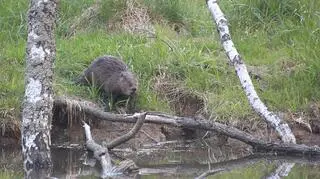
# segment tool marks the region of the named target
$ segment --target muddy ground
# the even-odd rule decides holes
[[[245,143],[227,137],[211,131],[195,130],[178,128],[166,125],[152,124],[145,123],[135,137],[115,148],[118,149],[128,149],[135,151],[142,149],[158,148],[169,149],[181,148],[188,149],[188,148],[197,149],[209,148],[216,158],[220,158],[222,160],[242,157],[252,153],[251,147]],[[72,106],[59,106],[55,105],[52,127],[52,143],[53,147],[64,146],[78,146],[83,147],[85,140],[84,131],[79,120],[84,120],[91,126],[91,130],[94,138],[98,143],[106,143],[130,131],[134,124],[120,123],[105,121],[101,121],[73,110]],[[288,122],[299,144],[305,144],[311,146],[316,145],[320,146],[320,111],[318,106],[313,106],[308,114],[304,113],[297,114],[285,113],[278,114],[280,117]],[[249,133],[265,141],[280,141],[276,134],[276,132],[263,121],[257,118],[252,120],[245,119],[241,120],[235,120],[227,124]],[[176,99],[172,106],[178,116],[194,116],[199,115],[200,110],[202,117],[207,117],[203,111],[204,102],[201,97],[184,92],[182,95],[169,96]],[[15,128],[9,128],[0,137],[0,146],[20,146],[20,136],[16,124]],[[102,107],[90,102],[88,104],[98,108]],[[181,91],[177,91],[181,94]]]
[[[218,153],[222,151],[227,152],[228,151],[234,153],[235,156],[244,156],[250,154],[251,150],[250,146],[244,143],[213,132],[199,130],[183,129],[165,125],[151,124],[146,123],[136,135],[136,136],[125,143],[116,148],[126,148],[134,151],[142,148],[159,147],[167,148],[180,146],[187,146],[195,148],[210,147]],[[75,144],[84,145],[85,141],[84,131],[77,119],[68,124],[67,115],[64,114],[66,118],[62,121],[63,115],[59,116],[55,116],[52,128],[52,144],[55,146],[68,146]],[[120,123],[105,121],[97,121],[93,119],[90,119],[91,130],[94,138],[97,142],[102,143],[110,141],[126,133],[132,128],[134,124]],[[306,125],[300,123],[294,122],[289,123],[292,130],[299,144],[305,144],[311,146],[316,145],[320,146],[320,121],[317,119],[312,119],[309,124],[310,124],[312,132],[310,130]],[[238,122],[240,121],[229,124],[254,135],[255,136],[263,140],[270,141],[279,141],[275,131],[270,129],[264,122],[247,121],[243,122]],[[18,146],[21,144],[16,133],[9,132],[0,137],[1,146]]]

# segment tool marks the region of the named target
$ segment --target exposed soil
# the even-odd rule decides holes
[[[198,130],[181,129],[164,125],[150,124],[144,124],[141,129],[134,138],[119,146],[116,148],[130,149],[133,151],[138,151],[143,149],[154,148],[169,150],[176,149],[182,149],[187,151],[193,149],[200,151],[209,148],[216,161],[222,161],[250,155],[252,151],[250,146],[237,140],[231,139],[217,133]],[[52,130],[52,145],[57,146],[61,145],[68,146],[72,144],[84,145],[84,131],[80,124],[81,115],[73,114],[73,120],[68,120],[68,117],[72,117],[65,111],[61,109],[58,113],[56,110]],[[117,123],[106,121],[98,121],[86,116],[86,121],[89,121],[94,139],[99,143],[107,142],[126,133],[132,128],[134,124]],[[316,145],[320,146],[320,137],[319,133],[320,121],[317,119],[312,119],[310,122],[313,132],[312,134],[304,125],[296,123],[291,123],[290,125],[297,139],[297,143],[304,144],[311,146]],[[234,123],[233,125],[264,140],[271,141],[279,140],[276,136],[275,131],[271,130],[262,122],[242,122]],[[10,145],[15,146],[20,146],[20,142],[17,138],[6,135],[1,137],[1,146],[6,146]],[[74,115],[78,115],[80,117],[76,119]],[[133,158],[136,156],[130,156]]]
[[[144,124],[140,131],[136,135],[136,136],[125,143],[116,148],[122,148],[131,149],[135,151],[152,146],[165,149],[174,148],[188,147],[201,149],[205,146],[210,148],[215,157],[220,156],[221,160],[227,157],[235,158],[245,156],[251,154],[251,147],[244,143],[213,132],[178,128],[164,125],[150,124]],[[86,116],[73,110],[72,106],[55,106],[52,129],[52,144],[55,146],[77,144],[83,145],[85,142],[84,131],[79,120],[84,120],[91,126],[91,130],[94,138],[98,143],[105,143],[114,139],[126,133],[132,128],[134,124],[120,123],[105,121],[99,121],[90,116]],[[313,104],[310,108],[308,115],[285,113],[281,114],[281,118],[291,122],[289,124],[294,133],[299,144],[305,144],[311,146],[316,145],[320,146],[320,122],[319,118],[320,114],[319,105]],[[156,87],[166,94],[166,98],[171,98],[171,104],[176,113],[182,116],[205,116],[205,101],[202,97],[189,92],[186,89],[180,90],[172,83],[162,83],[162,86]],[[236,127],[253,135],[263,140],[270,141],[279,141],[275,131],[271,129],[261,120],[238,120],[229,125]],[[19,146],[20,142],[17,133],[18,128],[7,128],[5,135],[1,135],[0,140],[0,146]],[[86,102],[87,104],[97,108],[102,107],[90,102]]]

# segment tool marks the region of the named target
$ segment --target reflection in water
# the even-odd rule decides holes
[[[147,152],[141,150],[130,156],[137,163],[140,168],[138,172],[129,177],[142,178],[161,178],[165,176],[167,178],[193,178],[212,170],[223,169],[223,170],[207,177],[220,179],[229,178],[280,178],[287,176],[290,178],[320,178],[320,158],[285,157],[275,156],[260,156],[256,155],[217,163],[208,163],[208,154],[203,150],[196,151],[184,150],[166,150]],[[87,157],[87,153],[83,150],[69,149],[52,149],[52,159],[54,167],[52,176],[59,178],[75,178],[81,176],[86,176],[90,178],[95,178],[99,176],[99,166],[91,167],[96,164]],[[0,149],[0,178],[21,178],[22,164],[20,149]],[[3,171],[15,171],[14,176],[6,177],[8,175]],[[123,178],[120,176],[117,178]]]
[[[272,173],[265,178],[268,179],[276,179],[281,178],[287,176],[288,176],[288,175],[293,167],[294,167],[295,163],[289,163],[285,162],[283,163],[282,163],[275,168],[274,172],[270,172]]]

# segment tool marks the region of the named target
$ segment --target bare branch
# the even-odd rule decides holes
[[[133,128],[126,134],[121,136],[120,137],[115,139],[109,143],[107,144],[107,148],[110,149],[111,149],[125,142],[134,137],[135,134],[139,131],[143,124],[145,120],[147,113],[140,113],[142,114],[137,114],[132,117],[138,120],[137,121]]]

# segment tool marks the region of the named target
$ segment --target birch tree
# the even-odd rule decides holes
[[[237,75],[248,99],[250,104],[254,110],[270,124],[277,132],[281,138],[283,142],[288,143],[296,143],[296,139],[287,123],[281,119],[274,113],[268,110],[266,106],[261,100],[257,94],[255,90],[252,82],[245,65],[240,55],[235,47],[230,35],[228,25],[227,19],[225,17],[218,4],[217,5],[217,0],[207,0],[207,5],[212,15],[214,21],[217,26],[217,29],[219,33],[221,42],[224,49],[228,57],[230,62],[234,65]]]
[[[30,2],[28,14],[28,30],[26,56],[25,85],[25,92],[23,104],[21,134],[22,132],[22,149],[25,174],[25,178],[43,178],[43,174],[48,176],[52,164],[50,150],[50,142],[51,144],[50,133],[52,116],[53,98],[52,79],[53,81],[53,65],[55,57],[55,39],[54,35],[56,12],[57,0],[31,0]]]

